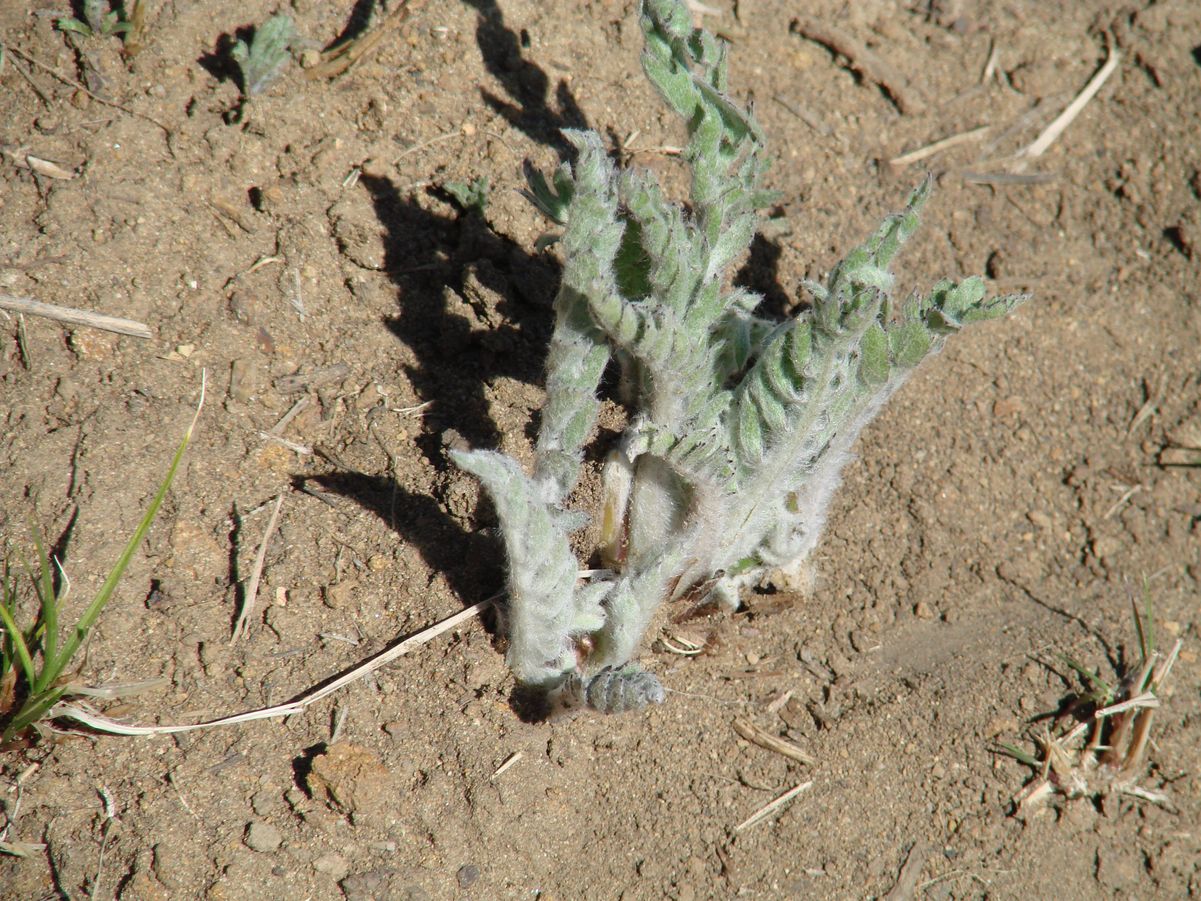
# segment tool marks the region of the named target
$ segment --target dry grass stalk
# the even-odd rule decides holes
[[[743,738],[756,745],[807,765],[816,765],[816,760],[807,754],[795,744],[787,740],[771,734],[746,720],[735,719],[733,725],[734,730]]]
[[[988,132],[991,126],[985,125],[949,136],[889,160],[890,165],[894,167],[903,167],[922,160],[955,146],[978,139]]]
[[[401,641],[339,676],[306,691],[285,703],[199,723],[179,725],[147,726],[126,725],[98,714],[79,704],[57,704],[50,713],[53,718],[71,719],[96,730],[119,735],[150,735],[179,733],[264,719],[284,717],[299,713],[312,704],[355,682],[444,633],[476,617],[495,602],[495,597],[471,606]]]
[[[808,780],[797,785],[779,796],[759,809],[734,828],[734,832],[740,832],[757,824],[774,815],[798,795],[812,787],[814,781]]]
[[[1044,153],[1080,113],[1093,98],[1117,67],[1120,59],[1118,51],[1111,51],[1109,57],[1103,66],[1061,114],[1047,126],[1037,139],[1018,154],[1019,157],[1034,158]]]
[[[491,777],[492,780],[497,779],[518,762],[524,755],[522,751],[516,751],[508,756],[505,760],[495,771]]]
[[[277,498],[262,540],[258,550],[243,604],[234,627],[230,642],[232,645],[240,638],[248,637],[249,629],[249,617],[255,607],[262,571],[264,567],[267,548],[276,526],[285,495],[281,493]]]

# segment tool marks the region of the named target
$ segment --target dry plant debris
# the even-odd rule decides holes
[[[1039,750],[1036,757],[1009,745],[1001,745],[1006,753],[1037,770],[1037,775],[1014,798],[1018,814],[1036,810],[1057,793],[1068,799],[1087,797],[1098,798],[1118,794],[1170,807],[1167,793],[1140,785],[1145,776],[1153,715],[1161,703],[1161,693],[1183,645],[1178,639],[1166,655],[1156,651],[1151,603],[1147,599],[1141,612],[1134,603],[1134,616],[1140,651],[1139,665],[1127,672],[1115,687],[1074,660],[1062,658],[1083,680],[1084,690],[1068,699],[1064,715],[1075,715],[1079,721],[1064,733],[1045,727],[1035,738]]]

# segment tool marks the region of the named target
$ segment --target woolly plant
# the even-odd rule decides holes
[[[651,619],[664,602],[685,597],[736,607],[740,590],[778,568],[796,572],[819,541],[829,504],[858,434],[919,363],[968,323],[1004,316],[1024,298],[988,298],[980,278],[938,282],[928,294],[894,303],[889,263],[915,228],[930,182],[915,189],[906,206],[836,266],[823,284],[807,284],[813,304],[797,317],[778,322],[756,314],[760,296],[729,284],[729,268],[746,252],[756,230],[757,212],[773,200],[764,187],[764,138],[751,112],[728,95],[725,45],[691,24],[687,8],[676,0],[643,0],[644,72],[685,125],[691,182],[687,207],[668,201],[650,173],[616,169],[594,132],[565,132],[578,153],[573,165],[562,164],[550,181],[532,175],[529,197],[561,225],[564,266],[547,366],[546,391],[532,475],[502,453],[480,450],[450,452],[456,465],[480,478],[496,506],[508,558],[507,660],[518,681],[566,705],[583,704],[608,712],[635,709],[665,697],[658,679],[632,662]],[[581,582],[568,535],[588,521],[584,513],[566,509],[598,411],[597,387],[612,356],[619,364],[631,422],[603,466],[602,556],[608,569],[598,578]]]

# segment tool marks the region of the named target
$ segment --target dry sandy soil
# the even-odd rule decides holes
[[[45,845],[27,858],[0,859],[3,898],[867,898],[1195,897],[1201,894],[1201,613],[1198,602],[1201,470],[1169,463],[1201,443],[1201,7],[1190,1],[803,3],[811,20],[840,29],[886,65],[883,87],[802,31],[797,3],[716,0],[723,14],[705,20],[732,40],[734,92],[754,99],[775,159],[769,180],[784,198],[738,277],[783,313],[801,303],[800,279],[820,276],[931,170],[939,188],[898,268],[905,287],[983,271],[997,290],[1035,293],[1012,318],[973,329],[924,366],[864,436],[820,549],[813,593],[752,592],[741,611],[672,627],[705,651],[683,658],[654,641],[643,658],[671,690],[666,704],[638,715],[534,721],[517,713],[493,622],[471,621],[298,716],[170,737],[55,735],[0,753],[5,839]],[[519,196],[523,161],[548,168],[564,148],[561,126],[594,126],[620,156],[680,186],[679,129],[642,78],[633,0],[431,0],[350,73],[308,80],[299,64],[242,111],[226,50],[232,38],[277,10],[274,0],[151,1],[147,46],[127,61],[116,37],[69,43],[53,26],[54,0],[0,6],[6,65],[0,76],[0,292],[133,318],[151,326],[150,341],[33,318],[3,318],[0,359],[0,530],[12,555],[28,553],[31,516],[60,550],[77,612],[100,583],[154,492],[209,375],[209,400],[168,502],[93,635],[81,675],[93,684],[162,678],[162,684],[106,710],[136,723],[195,721],[287,700],[401,637],[492,595],[504,580],[491,511],[443,453],[452,438],[528,454],[559,262],[534,244],[548,224]],[[1038,714],[1057,709],[1078,685],[1060,653],[1114,678],[1136,653],[1129,601],[1147,580],[1163,645],[1185,641],[1157,720],[1144,786],[1170,795],[1167,807],[1115,796],[1062,801],[1016,815],[1012,801],[1032,771],[999,751],[1002,742],[1032,750]],[[1116,51],[1121,65],[1069,128],[1024,170],[1013,161]],[[371,5],[292,0],[297,27],[317,50],[334,42]],[[284,498],[247,638],[230,645],[231,628],[276,496]],[[747,742],[731,726],[738,717],[794,742],[816,761],[808,766]],[[491,186],[483,213],[457,207],[443,186],[484,176]],[[990,130],[905,168],[889,164],[897,155],[984,125]],[[734,827],[788,787],[813,785],[771,819],[739,832]],[[74,178],[47,178],[20,166],[26,152],[60,163]],[[300,399],[306,404],[279,432],[289,445],[264,437]],[[994,48],[996,75],[980,79]]]

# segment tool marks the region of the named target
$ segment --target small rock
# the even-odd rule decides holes
[[[1140,874],[1140,867],[1134,849],[1116,848],[1099,848],[1096,855],[1096,877],[1098,882],[1115,890],[1138,885]]]
[[[116,334],[92,329],[79,329],[71,332],[69,338],[70,347],[80,359],[100,361],[107,360],[116,350],[118,338]]]
[[[283,841],[283,837],[279,829],[269,823],[258,821],[253,821],[248,825],[244,839],[244,843],[252,850],[263,853],[272,853],[278,850]]]
[[[363,389],[355,400],[355,407],[361,411],[369,410],[377,406],[385,400],[378,386],[375,382],[371,382]]]
[[[1019,728],[1019,723],[1016,717],[1006,714],[993,717],[985,726],[983,732],[984,736],[988,738],[994,738],[1001,735],[1007,735],[1016,733]]]
[[[339,882],[347,901],[374,901],[385,898],[391,901],[427,901],[431,897],[419,884],[392,870],[381,868],[349,876]]]
[[[313,863],[314,869],[318,872],[330,876],[336,881],[340,881],[348,876],[349,868],[348,862],[342,855],[335,853],[329,853],[317,858]]]
[[[169,901],[171,894],[162,884],[150,874],[145,872],[135,872],[126,884],[122,894],[148,901]]]
[[[936,614],[933,608],[926,601],[919,601],[914,607],[914,614],[917,618],[925,620],[931,620],[935,618]]]
[[[180,515],[173,525],[169,540],[171,555],[167,564],[177,571],[182,571],[198,582],[218,574],[222,566],[227,564],[228,554],[213,538],[207,529],[191,515]]]
[[[334,585],[328,586],[324,592],[324,604],[331,609],[346,609],[352,606],[358,587],[358,582],[354,580],[345,580]]]
[[[278,792],[270,788],[263,788],[256,792],[251,800],[251,807],[258,816],[265,816],[283,807],[283,799]]]
[[[313,797],[325,800],[331,808],[349,817],[353,823],[385,814],[395,798],[396,778],[375,753],[365,747],[343,742],[332,745],[322,754],[314,758],[306,783]]]
[[[252,360],[243,358],[232,361],[229,391],[230,397],[242,403],[247,403],[263,388],[263,382],[258,368]]]
[[[1006,418],[1021,412],[1023,405],[1021,398],[1015,396],[995,401],[993,408],[993,415],[998,418]]]
[[[1102,536],[1094,539],[1092,543],[1092,550],[1095,557],[1102,563],[1107,565],[1112,559],[1122,549],[1122,543],[1118,538],[1106,536]]]
[[[1052,528],[1053,523],[1051,517],[1043,511],[1035,510],[1031,510],[1026,515],[1028,520],[1036,527],[1043,530],[1048,530]]]
[[[480,875],[480,871],[478,867],[473,864],[467,864],[459,868],[456,875],[458,885],[462,888],[467,888],[476,882]]]
[[[255,299],[253,295],[245,291],[236,291],[229,296],[228,309],[235,319],[244,324],[250,323],[254,318],[257,311]]]

